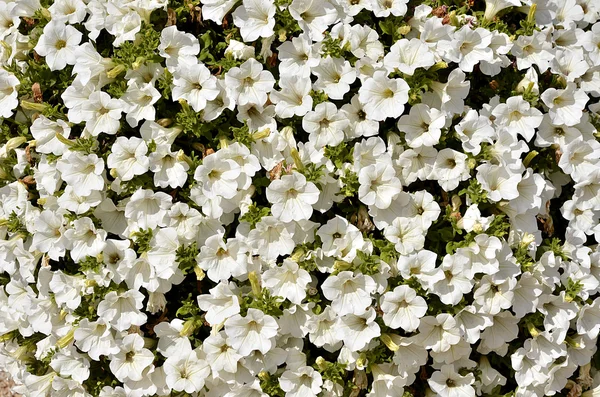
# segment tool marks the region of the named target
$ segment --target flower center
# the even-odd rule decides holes
[[[58,40],[55,45],[55,48],[58,50],[65,48],[67,46],[67,42],[64,40]]]
[[[134,361],[135,353],[134,351],[130,351],[126,353],[125,360],[126,362],[130,363]]]
[[[292,188],[287,191],[287,195],[289,199],[290,198],[294,199],[298,196],[299,192],[295,189]]]
[[[394,91],[392,89],[388,88],[382,93],[383,98],[388,99],[393,98],[394,96]]]

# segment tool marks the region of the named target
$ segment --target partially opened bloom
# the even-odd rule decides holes
[[[67,146],[55,136],[59,134],[68,139],[71,129],[64,120],[60,120],[52,121],[41,114],[33,123],[30,130],[32,135],[36,141],[36,149],[41,153],[51,153],[57,155],[62,155],[67,150]]]
[[[128,124],[133,127],[137,126],[141,120],[154,120],[156,112],[154,105],[161,97],[161,94],[151,83],[139,85],[135,82],[129,85],[126,94],[121,98],[127,106],[125,111]]]
[[[184,63],[191,61],[192,64],[200,50],[198,39],[192,34],[179,31],[176,25],[165,27],[161,32],[160,43],[158,47],[159,55],[167,59],[167,66],[177,66],[180,62],[180,60],[186,60]]]

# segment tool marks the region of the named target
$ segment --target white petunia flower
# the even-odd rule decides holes
[[[529,103],[520,96],[516,96],[508,98],[505,104],[500,104],[494,108],[492,114],[495,118],[494,124],[507,127],[507,131],[515,136],[519,134],[528,141],[532,139],[535,133],[535,129],[542,123],[542,114],[538,109],[531,107]]]
[[[278,327],[277,323],[273,317],[266,315],[261,311],[253,308],[249,308],[245,317],[237,314],[227,319],[224,323],[225,331],[232,347],[238,351],[240,355],[247,357],[253,350],[257,350],[265,355],[274,345],[274,339],[278,332]]]
[[[76,62],[75,50],[80,43],[82,38],[82,33],[78,31],[75,27],[68,25],[58,20],[53,19],[44,27],[43,32],[34,49],[38,55],[45,57],[46,62],[52,71],[64,69],[66,65],[74,65]]]
[[[80,152],[76,152],[68,151],[58,160],[56,168],[61,173],[61,177],[66,183],[72,187],[76,195],[83,196],[88,196],[92,191],[99,190],[103,190],[105,185],[104,180],[104,161],[95,154],[86,155]]]
[[[475,397],[475,390],[472,385],[475,383],[475,378],[473,374],[469,372],[465,376],[456,371],[453,365],[446,364],[442,366],[440,370],[433,373],[428,383],[433,391],[440,397]]]
[[[51,153],[55,155],[62,155],[67,150],[67,146],[55,136],[59,134],[68,139],[71,129],[65,121],[59,120],[53,121],[42,115],[35,119],[30,129],[32,135],[36,141],[36,151],[47,154]]]
[[[385,54],[384,64],[387,68],[397,70],[405,74],[412,76],[417,68],[422,68],[427,69],[435,64],[435,58],[433,54],[426,43],[419,39],[414,38],[410,40],[404,39],[396,41],[391,47],[389,53]]]
[[[389,164],[385,162],[381,162],[361,168],[358,178],[359,182],[358,196],[360,201],[367,205],[372,205],[379,209],[385,209],[389,207],[391,203],[398,195],[402,191],[402,187],[400,181],[395,175],[395,169]]]
[[[417,219],[401,217],[396,217],[384,230],[384,235],[386,239],[393,243],[396,251],[402,255],[406,255],[423,248],[425,241],[425,237],[421,222]]]
[[[130,381],[140,381],[143,377],[143,371],[153,363],[155,357],[153,353],[144,347],[144,339],[136,333],[125,336],[121,342],[121,351],[111,357],[110,364],[110,368],[115,377],[121,382]]]
[[[128,181],[137,175],[141,175],[147,172],[149,167],[149,160],[146,155],[148,150],[146,143],[141,139],[136,137],[127,138],[119,135],[116,140],[111,149],[111,153],[107,159],[107,166],[113,170],[122,181]]]
[[[86,129],[92,136],[97,136],[101,133],[112,135],[116,134],[120,126],[121,113],[123,112],[124,104],[120,99],[113,98],[105,92],[101,91],[95,91],[90,94],[88,99],[81,106],[80,116],[81,120],[86,122]],[[78,122],[79,118],[71,121]]]
[[[293,116],[303,116],[312,109],[313,99],[309,94],[312,87],[311,80],[297,75],[290,75],[292,76],[283,75],[279,81],[280,91],[275,91],[271,92],[270,97],[271,101],[276,104],[275,111],[280,118],[289,118]]]
[[[548,113],[552,123],[558,125],[563,124],[567,126],[572,126],[578,124],[581,118],[583,109],[589,99],[583,90],[577,89],[575,83],[568,83],[566,89],[562,89],[549,88],[541,94],[541,98],[544,103],[549,109]]]
[[[282,176],[281,179],[272,181],[266,190],[266,196],[268,201],[273,204],[271,210],[273,215],[283,222],[297,221],[309,219],[313,211],[312,204],[315,204],[318,200],[320,192],[314,183],[306,181],[304,175],[293,171],[292,174]]]
[[[223,371],[230,373],[235,373],[238,368],[238,362],[242,357],[237,351],[230,346],[227,339],[225,337],[225,333],[222,331],[216,335],[212,335],[204,339],[202,346],[203,350],[206,355],[206,360],[209,364],[213,372],[216,373]]]
[[[119,331],[125,331],[132,325],[142,326],[147,320],[147,316],[139,310],[143,307],[144,295],[138,291],[134,290],[130,290],[120,293],[113,291],[109,292],[99,304],[97,311],[98,316],[104,320],[110,323],[112,327]]]
[[[408,145],[413,148],[424,146],[433,146],[439,143],[441,135],[441,131],[446,125],[446,119],[444,114],[435,108],[431,108],[424,104],[417,104],[411,107],[409,114],[401,117],[397,124],[398,128],[401,132],[405,132],[405,137]]]
[[[323,381],[320,373],[310,366],[303,366],[293,371],[289,370],[284,372],[279,379],[279,383],[283,391],[286,392],[286,396],[293,397],[316,397],[322,390]]]
[[[309,142],[313,143],[316,149],[320,149],[325,146],[338,146],[344,139],[344,134],[343,130],[348,126],[348,121],[342,112],[340,112],[334,104],[330,102],[325,102],[317,105],[314,111],[310,111],[303,117],[302,124],[302,128],[309,133]]]
[[[173,82],[174,86],[172,90],[172,96],[174,101],[183,99],[187,101],[197,113],[206,108],[207,102],[216,98],[219,94],[216,77],[212,75],[206,66],[202,63],[196,64],[188,64],[186,63],[177,68],[173,73]]]
[[[250,58],[238,67],[231,68],[225,76],[225,86],[231,97],[237,104],[241,106],[251,104],[262,106],[267,101],[267,95],[273,88],[275,80],[271,73],[267,70],[263,70],[263,65],[253,58]]]
[[[370,307],[363,314],[357,315],[351,313],[344,316],[339,319],[339,331],[345,346],[351,351],[355,352],[363,349],[372,339],[381,335],[381,331],[379,325],[375,321],[376,313],[374,307]]]
[[[262,274],[263,285],[270,290],[273,296],[279,296],[287,299],[293,303],[299,305],[306,296],[306,289],[311,280],[310,274],[306,270],[299,268],[297,263],[289,259],[284,259],[282,266],[273,268],[268,270]]]
[[[20,84],[19,79],[12,74],[3,69],[0,69],[0,116],[6,118],[13,116],[13,110],[17,107],[19,103],[17,90]]]
[[[367,117],[376,121],[382,121],[389,117],[395,118],[400,116],[404,110],[404,106],[408,101],[408,97],[409,85],[401,78],[389,79],[384,71],[378,71],[373,74],[373,77],[366,80],[359,90],[359,99],[364,108]]]
[[[234,24],[239,27],[242,38],[247,42],[251,42],[256,40],[260,37],[267,38],[274,34],[275,19],[274,17],[276,10],[273,0],[243,0],[242,5],[235,10],[233,14]]]
[[[427,310],[427,303],[422,297],[418,296],[414,290],[406,285],[397,286],[393,291],[389,291],[382,295],[380,306],[383,313],[383,319],[385,324],[394,329],[401,328],[407,332],[411,332],[417,329],[420,322],[420,318],[424,316]]]
[[[323,283],[321,287],[324,295],[327,299],[332,301],[331,307],[337,315],[341,316],[350,313],[359,315],[365,312],[372,302],[371,294],[375,292],[376,284],[371,276],[360,274],[355,275],[349,271],[343,271],[336,275],[330,275]]]
[[[169,357],[165,361],[163,366],[166,377],[165,381],[168,387],[173,390],[179,392],[184,391],[187,393],[192,393],[199,392],[204,386],[205,382],[211,371],[208,362],[203,358],[204,354],[199,350],[182,350]]]

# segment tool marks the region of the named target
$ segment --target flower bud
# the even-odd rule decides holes
[[[451,199],[452,207],[453,212],[457,212],[459,211],[462,204],[462,202],[461,198],[457,195],[453,195]]]
[[[70,147],[74,145],[74,142],[65,137],[62,134],[58,133],[60,134],[55,134],[56,139],[57,139],[62,143]]]
[[[16,337],[16,333],[15,331],[11,331],[2,335],[0,335],[0,342],[4,342],[12,339]]]
[[[306,252],[305,251],[303,248],[297,248],[292,254],[290,257],[291,260],[297,263],[301,261]]]
[[[530,152],[529,152],[523,161],[524,168],[525,167],[527,167],[530,163],[538,154],[538,152],[534,150]]]
[[[252,134],[252,138],[256,141],[269,137],[271,133],[270,128],[266,128],[264,129],[256,132]]]
[[[320,371],[324,371],[327,367],[327,362],[323,357],[319,356],[315,361],[315,363]]]
[[[107,77],[112,79],[115,78],[122,73],[126,71],[126,66],[121,64],[114,67],[109,71],[107,73]]]
[[[48,105],[43,103],[37,103],[26,101],[21,101],[21,106],[23,109],[36,111],[39,112],[44,112],[48,107]],[[56,135],[61,135],[59,134],[58,134]]]
[[[179,333],[181,337],[187,337],[191,335],[192,335],[195,330],[196,326],[196,323],[194,319],[189,319],[191,320],[187,320],[184,324],[183,327]]]
[[[48,21],[52,19],[52,17],[50,11],[46,8],[43,7],[39,10],[41,11],[41,15]]]
[[[448,68],[448,64],[445,62],[442,61],[438,62],[428,69],[431,71],[435,71]]]
[[[160,125],[162,127],[167,128],[172,124],[173,120],[169,118],[163,118],[156,121],[156,123]]]
[[[337,271],[342,271],[350,269],[352,266],[352,264],[348,262],[341,260],[336,260],[335,259],[333,268]]]
[[[195,266],[194,269],[195,274],[197,279],[197,281],[202,281],[205,277],[205,272],[199,266]]]
[[[380,336],[380,338],[381,342],[385,344],[388,349],[394,352],[398,351],[400,347],[400,346],[394,342],[390,334],[385,334],[385,333]]]
[[[62,349],[68,346],[74,339],[74,334],[75,328],[71,328],[67,334],[59,339],[56,344],[58,348]]]
[[[292,156],[295,165],[298,170],[301,171],[304,169],[304,166],[300,157],[299,151],[294,148],[292,148],[290,152],[291,157]]]
[[[84,286],[87,288],[97,286],[97,282],[94,280],[86,279],[84,282]]]
[[[411,26],[409,25],[405,25],[398,28],[397,27],[397,32],[400,36],[404,36],[408,34],[411,30]]]
[[[540,333],[539,331],[532,323],[528,322],[527,324],[527,328],[531,337],[536,338]]]
[[[179,161],[183,161],[187,163],[189,165],[187,166],[193,167],[194,163],[191,158],[184,153],[182,149],[180,149],[177,154],[176,156],[176,160]]]
[[[252,291],[255,296],[256,297],[260,297],[262,293],[262,289],[260,283],[260,281],[256,273],[256,272],[253,271],[248,274],[248,278],[250,282],[252,289]]]

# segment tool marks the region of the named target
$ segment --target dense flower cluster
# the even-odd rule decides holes
[[[490,396],[599,395],[600,274],[600,3],[595,0],[135,0],[1,0],[0,9],[0,366],[18,383],[14,390],[27,396],[73,397],[146,396],[304,397],[321,396]]]

